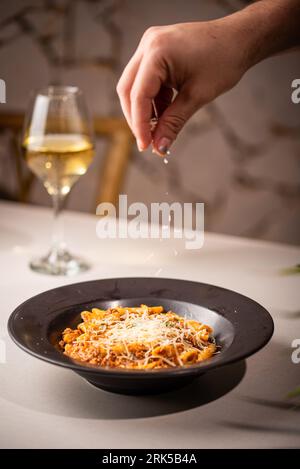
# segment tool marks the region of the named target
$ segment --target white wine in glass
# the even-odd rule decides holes
[[[63,236],[61,213],[65,199],[74,184],[81,176],[85,174],[94,156],[94,144],[91,124],[86,110],[81,91],[77,87],[67,86],[50,86],[37,94],[26,117],[25,122],[22,145],[23,153],[29,167],[42,181],[47,191],[52,198],[54,210],[54,218],[53,241],[49,253],[42,258],[33,260],[29,265],[34,271],[55,275],[64,275],[73,274],[88,269],[89,265],[83,260],[70,254],[66,247]]]

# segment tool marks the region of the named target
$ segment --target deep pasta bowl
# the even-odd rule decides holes
[[[268,312],[256,302],[235,292],[212,285],[175,279],[151,278],[115,278],[97,280],[69,285],[50,290],[33,297],[16,308],[9,318],[8,327],[9,333],[14,342],[25,351],[42,360],[73,370],[93,385],[109,391],[127,394],[135,394],[156,393],[173,389],[188,383],[196,377],[213,369],[245,359],[259,350],[270,340],[273,332],[273,321]],[[193,365],[153,370],[130,370],[114,368],[104,368],[92,366],[72,360],[63,353],[59,345],[62,332],[66,327],[75,328],[80,321],[80,313],[91,308],[107,309],[119,305],[131,307],[142,304],[153,305],[162,305],[166,311],[171,310],[180,316],[199,321],[213,327],[214,334],[220,352],[205,361]]]

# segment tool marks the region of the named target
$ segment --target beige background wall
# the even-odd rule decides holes
[[[141,155],[135,149],[123,192],[128,194],[129,200],[149,203],[153,200],[196,202],[206,202],[206,230],[292,243],[300,243],[300,106],[291,103],[291,83],[294,78],[300,78],[300,52],[292,52],[268,60],[256,66],[242,80],[237,87],[197,113],[186,127],[175,144],[168,165],[148,152]],[[0,2],[0,76],[7,82],[7,105],[1,105],[1,111],[25,110],[31,89],[43,86],[52,80],[67,84],[77,84],[84,90],[91,112],[98,115],[119,114],[120,110],[115,91],[118,76],[135,48],[144,30],[151,25],[210,19],[227,14],[246,2],[235,0],[175,0],[73,1],[12,0]],[[68,208],[94,212],[94,192],[98,183],[104,144],[98,141],[97,157],[87,174],[75,187],[68,202]],[[9,134],[0,136],[0,184],[11,189],[15,183],[10,168]],[[31,197],[32,203],[49,204],[48,196],[37,181]],[[66,16],[61,13],[70,5]]]

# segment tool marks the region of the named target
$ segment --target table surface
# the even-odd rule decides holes
[[[1,273],[0,292],[2,305],[0,315],[0,339],[6,350],[6,360],[0,364],[0,446],[10,448],[182,448],[298,447],[300,434],[299,409],[286,395],[300,383],[300,366],[292,363],[292,341],[300,336],[300,299],[299,276],[282,274],[282,270],[298,263],[300,259],[300,248],[221,235],[206,234],[204,247],[197,251],[185,250],[181,240],[101,240],[96,237],[96,216],[74,212],[65,212],[66,237],[73,252],[82,254],[94,264],[89,272],[70,278],[45,276],[30,271],[27,263],[33,254],[46,251],[50,239],[51,213],[48,209],[11,203],[0,203],[0,253]],[[51,365],[31,357],[18,348],[8,337],[6,326],[9,315],[24,300],[45,290],[69,283],[108,277],[155,275],[210,283],[231,289],[251,297],[270,311],[275,323],[275,333],[269,344],[245,363],[223,368],[201,378],[181,390],[155,396],[124,396],[97,390],[71,371]]]

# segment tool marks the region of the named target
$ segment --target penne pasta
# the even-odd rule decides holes
[[[165,312],[163,306],[153,306],[141,305],[137,307],[116,307],[106,310],[94,308],[90,311],[82,311],[81,316],[83,321],[73,330],[68,328],[63,331],[60,345],[66,355],[73,359],[95,366],[103,367],[147,370],[187,366],[198,363],[211,357],[216,351],[216,346],[211,327],[193,320],[188,320],[171,311]]]

